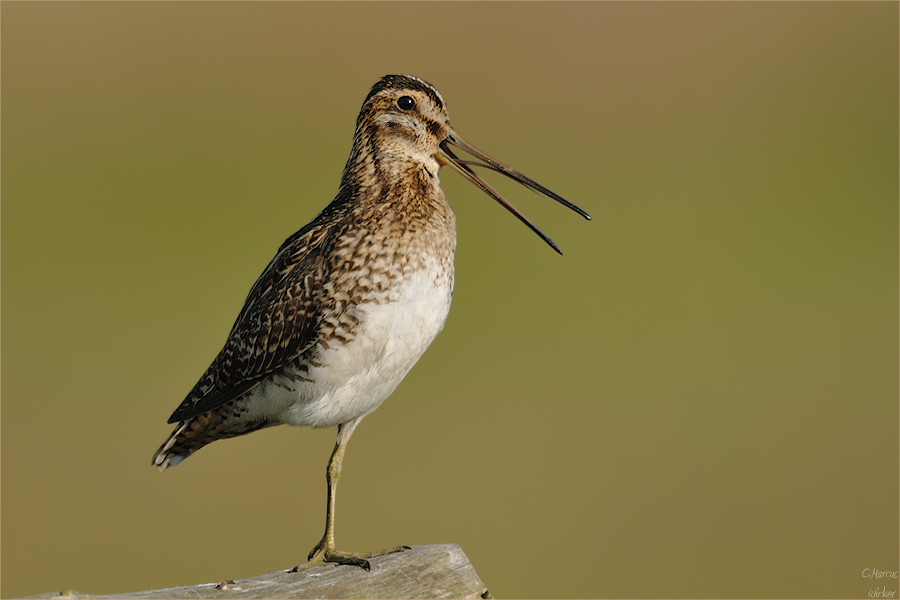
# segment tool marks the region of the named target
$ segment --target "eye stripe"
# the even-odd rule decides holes
[[[427,120],[426,123],[427,128],[433,136],[437,137],[441,134],[442,130],[441,125],[435,121]]]
[[[441,111],[445,109],[444,102],[435,88],[429,84],[415,77],[400,75],[389,75],[384,77],[375,84],[365,99],[365,102],[378,93],[387,89],[396,89],[400,90],[405,89],[419,91],[425,93]]]

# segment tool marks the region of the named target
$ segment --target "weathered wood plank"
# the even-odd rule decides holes
[[[296,572],[279,571],[247,579],[111,595],[91,595],[74,592],[60,592],[35,596],[31,598],[57,598],[138,599],[173,598],[245,599],[256,598],[461,598],[469,599],[490,598],[487,587],[480,579],[461,548],[454,544],[417,545],[408,551],[370,559],[371,571],[367,572],[359,568],[326,564],[302,564]]]

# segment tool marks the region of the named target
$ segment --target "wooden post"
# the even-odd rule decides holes
[[[295,571],[279,571],[251,578],[196,585],[110,595],[91,595],[74,592],[61,592],[39,595],[31,598],[94,598],[98,599],[211,598],[417,598],[461,598],[470,599],[491,598],[486,585],[480,580],[471,564],[459,546],[454,544],[419,545],[407,551],[370,559],[371,571],[367,572],[357,567],[328,564],[303,564]]]

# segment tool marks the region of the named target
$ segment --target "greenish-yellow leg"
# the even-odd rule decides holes
[[[328,465],[327,474],[327,484],[328,492],[325,533],[322,539],[313,549],[308,556],[308,561],[320,557],[326,562],[331,562],[362,567],[366,571],[370,570],[370,565],[367,559],[386,554],[403,551],[410,548],[403,546],[399,546],[378,551],[363,553],[354,553],[336,550],[334,539],[334,524],[336,489],[341,472],[343,458],[347,443],[362,417],[359,417],[339,426],[336,443]]]

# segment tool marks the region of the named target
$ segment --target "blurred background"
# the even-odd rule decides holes
[[[863,569],[897,570],[898,550],[898,9],[897,3],[324,3],[4,3],[2,17],[2,595],[8,597],[71,589],[100,594],[246,578],[302,563],[324,527],[325,469],[336,431],[281,427],[214,444],[163,475],[150,466],[151,456],[173,428],[165,422],[220,349],[251,285],[282,242],[331,201],[349,151],[356,114],[371,85],[385,73],[414,73],[442,90],[455,128],[473,143],[583,207],[595,218],[589,223],[548,200],[489,173],[485,176],[565,250],[561,258],[489,198],[451,172],[443,172],[443,187],[457,215],[459,235],[455,300],[445,330],[391,398],[359,427],[348,449],[338,503],[337,542],[343,549],[366,550],[398,544],[459,543],[495,597],[864,597],[879,583],[861,576]]]

